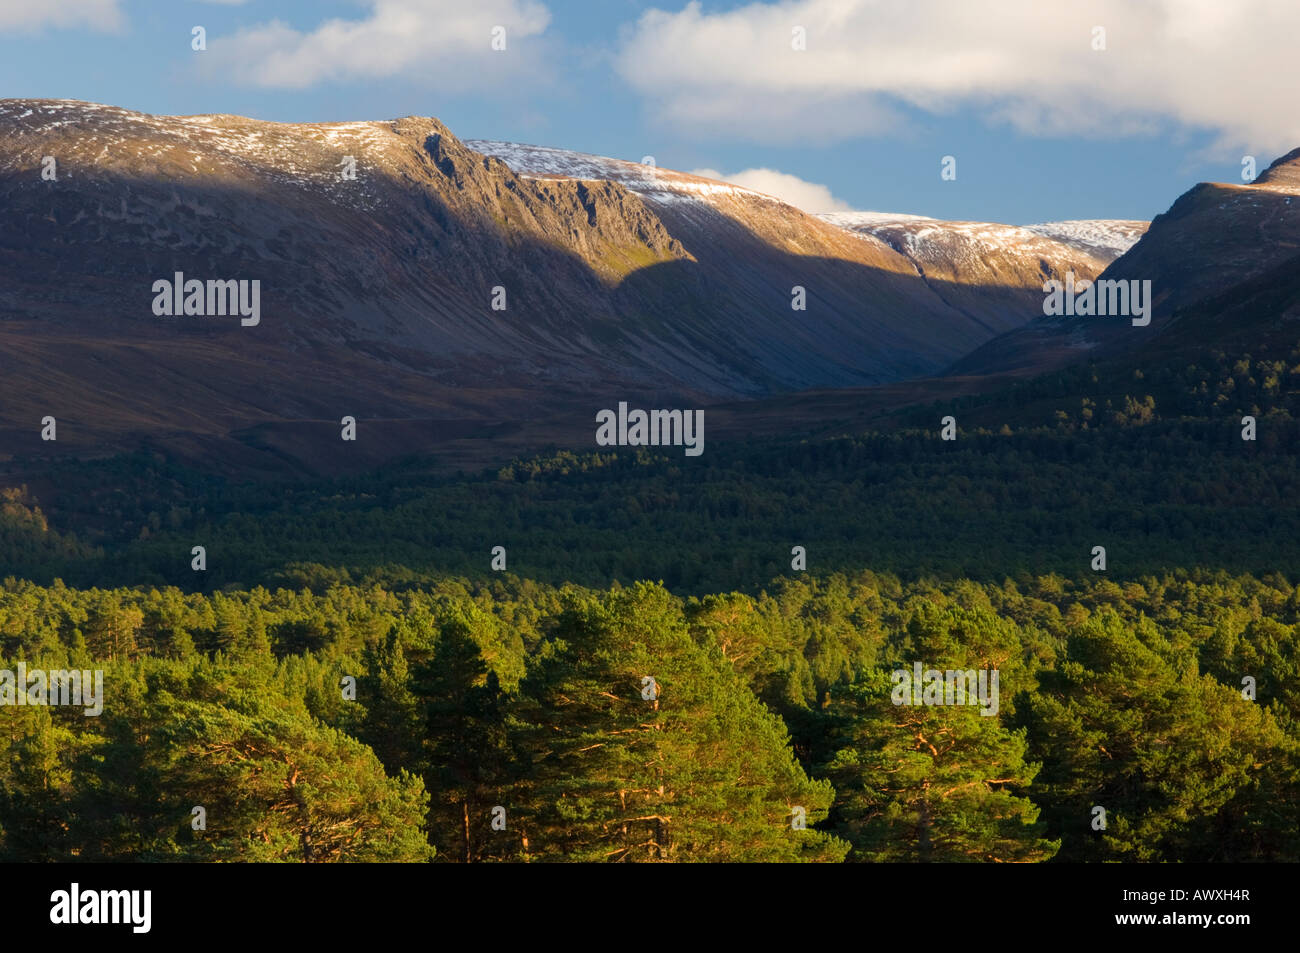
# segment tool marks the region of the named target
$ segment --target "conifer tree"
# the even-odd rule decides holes
[[[679,603],[660,586],[640,584],[599,598],[575,596],[523,685],[522,717],[528,725],[531,769],[517,795],[529,830],[530,852],[536,858],[597,861],[774,860],[837,860],[849,846],[814,829],[834,797],[829,784],[810,780],[794,759],[785,727],[755,699],[714,642],[699,646],[689,636]]]

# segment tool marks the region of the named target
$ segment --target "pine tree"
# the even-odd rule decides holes
[[[469,862],[516,855],[518,842],[509,825],[513,806],[503,804],[513,758],[505,722],[505,701],[496,673],[487,666],[466,615],[455,613],[441,625],[434,655],[416,674],[416,691],[425,701],[426,723],[425,754],[426,782],[433,799],[430,822],[431,835],[443,858]],[[491,829],[491,810],[499,806],[506,807],[506,832]]]
[[[689,637],[679,603],[660,586],[642,584],[598,598],[574,597],[522,686],[521,718],[527,725],[531,770],[518,792],[534,858],[599,861],[766,860],[838,860],[849,846],[812,828],[828,809],[834,793],[827,783],[811,781],[794,760],[785,728],[749,691],[715,642],[701,647]],[[796,829],[794,818],[806,819],[807,829]]]

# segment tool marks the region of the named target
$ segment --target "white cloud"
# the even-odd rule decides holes
[[[787,141],[792,137],[832,140],[897,130],[903,104],[935,114],[966,112],[1042,135],[1122,135],[1168,128],[1168,123],[1215,132],[1220,145],[1267,151],[1300,145],[1300,114],[1294,102],[1297,79],[1295,44],[1300,32],[1300,3],[1290,0],[1094,0],[1086,5],[1018,0],[790,0],[707,13],[694,1],[676,13],[650,9],[626,34],[617,59],[619,72],[670,123],[758,141]],[[1105,27],[1107,50],[1093,50],[1093,26]],[[806,30],[806,50],[791,49],[794,28]]]
[[[0,30],[31,30],[46,27],[87,27],[96,31],[111,32],[121,29],[125,22],[118,0],[0,0]]]
[[[828,186],[809,182],[790,174],[766,168],[752,168],[732,174],[723,174],[715,169],[695,169],[690,174],[723,181],[775,197],[806,212],[815,213],[851,210],[851,206],[833,196]]]
[[[373,79],[401,75],[421,75],[442,89],[469,88],[507,74],[519,77],[534,63],[524,41],[545,31],[551,17],[546,7],[535,0],[476,0],[471,5],[459,0],[371,0],[369,16],[358,20],[331,19],[304,33],[277,19],[210,41],[203,67],[252,85],[300,90],[328,80]],[[505,51],[491,48],[495,27],[505,27]]]

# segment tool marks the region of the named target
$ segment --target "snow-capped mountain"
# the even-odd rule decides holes
[[[1276,315],[1276,321],[1295,320],[1285,310],[1283,293],[1268,305],[1267,285],[1294,268],[1300,246],[1300,148],[1279,158],[1251,184],[1201,183],[1190,189],[1153,220],[1141,239],[1108,266],[1100,277],[1109,281],[1150,282],[1152,306],[1151,323],[1134,327],[1129,317],[1043,317],[989,342],[954,364],[953,372],[967,374],[1046,369],[1079,359],[1084,352],[1096,357],[1143,348],[1177,328],[1182,314],[1194,309],[1203,320],[1207,301],[1222,297],[1221,305],[1211,306],[1210,319],[1248,297],[1254,302],[1253,318],[1271,307],[1283,307]],[[1213,321],[1199,320],[1197,334],[1204,338]],[[1220,333],[1230,333],[1232,320],[1224,316]]]
[[[616,182],[648,201],[674,235],[698,237],[698,248],[710,245],[717,213],[744,224],[752,232],[801,255],[815,220],[887,247],[901,257],[932,294],[991,333],[1001,333],[1041,314],[1043,281],[1072,272],[1080,278],[1093,278],[1140,237],[1148,223],[1135,221],[1080,221],[1047,223],[1021,227],[991,223],[951,222],[915,215],[881,212],[844,212],[807,216],[780,200],[751,189],[641,163],[593,156],[559,149],[472,139],[467,146],[500,159],[525,178],[545,180],[603,180]],[[772,226],[791,219],[798,222],[796,234]]]
[[[911,262],[918,275],[951,306],[972,314],[986,314],[992,309],[1032,318],[1041,315],[1044,281],[1062,278],[1069,272],[1082,279],[1094,278],[1139,237],[1147,223],[1119,221],[1080,221],[1021,226],[982,222],[947,221],[921,216],[880,212],[827,213],[818,217],[838,227],[882,241]]]
[[[1150,226],[1150,222],[1129,220],[1075,220],[1026,225],[1024,229],[1113,260],[1128,251],[1142,236]]]
[[[762,193],[649,165],[508,143],[463,143],[434,118],[290,125],[229,116],[151,116],[109,106],[61,100],[0,100],[0,453],[48,453],[30,422],[48,415],[60,418],[59,451],[154,441],[226,462],[253,445],[326,469],[338,463],[337,446],[322,441],[344,414],[371,421],[366,451],[421,452],[442,440],[518,426],[543,416],[569,421],[584,441],[595,410],[638,395],[679,405],[805,389],[865,385],[933,373],[996,335],[1033,318],[1043,275],[1089,268],[1090,257],[1041,235],[1044,254],[1033,267],[996,268],[996,284],[967,264],[942,268],[874,234],[820,220]],[[184,282],[258,281],[261,317],[254,328],[229,315],[157,314],[155,284],[179,274]],[[377,420],[423,423],[384,429]]]
[[[1088,220],[1055,222],[1022,226],[983,222],[946,221],[923,216],[878,212],[825,213],[818,217],[837,226],[878,238],[926,269],[940,268],[952,274],[965,273],[969,280],[972,270],[986,265],[989,274],[997,274],[997,261],[1008,258],[1029,261],[1045,260],[1055,263],[1076,261],[1083,267],[1079,271],[1094,272],[1127,251],[1147,229],[1148,222],[1120,220]]]
[[[602,180],[616,182],[642,197],[659,202],[678,202],[729,196],[739,196],[766,201],[778,201],[762,193],[731,184],[658,167],[651,162],[635,162],[585,154],[554,148],[498,141],[470,139],[463,142],[468,148],[499,159],[527,179]]]

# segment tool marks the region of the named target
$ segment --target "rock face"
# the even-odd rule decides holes
[[[114,450],[150,442],[222,463],[250,444],[298,456],[303,437],[267,436],[312,421],[333,426],[343,417],[436,422],[447,434],[512,426],[548,413],[586,419],[619,399],[702,401],[876,383],[931,373],[1032,316],[1006,290],[1060,263],[1014,271],[929,270],[878,237],[836,227],[759,193],[649,166],[502,143],[462,143],[435,118],[311,125],[270,123],[231,116],[160,117],[73,101],[0,99],[0,456],[53,452],[36,435],[43,415],[59,419],[58,450]],[[246,328],[236,316],[156,316],[153,285],[178,273],[187,279],[259,281],[260,323]],[[380,453],[422,452],[407,433]],[[791,310],[794,287],[804,288],[807,310]]]
[[[1254,183],[1244,185],[1200,183],[1179,197],[1165,213],[1156,217],[1141,239],[1103,271],[1102,280],[1150,281],[1153,300],[1151,324],[1136,328],[1124,317],[1043,317],[986,344],[954,365],[953,373],[991,373],[1020,369],[1039,370],[1061,365],[1090,354],[1101,356],[1141,348],[1177,325],[1181,313],[1277,269],[1300,255],[1300,149],[1275,161]]]

